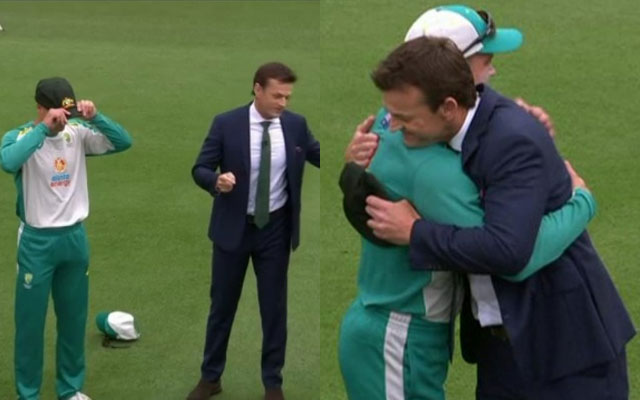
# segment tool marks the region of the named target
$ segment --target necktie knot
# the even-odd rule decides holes
[[[268,121],[264,120],[266,121],[261,121],[260,124],[263,128],[263,132],[267,130],[268,130],[269,127],[271,123],[271,121]]]

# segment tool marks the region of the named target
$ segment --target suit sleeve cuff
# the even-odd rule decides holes
[[[432,228],[433,224],[424,219],[420,219],[415,221],[412,227],[409,246],[409,256],[412,269],[419,270],[442,270],[441,265],[436,262],[431,255],[429,250],[426,246],[424,238],[428,235]]]
[[[212,183],[210,186],[209,193],[214,197],[218,196],[221,192],[217,190],[217,181],[219,174],[218,174],[214,172],[214,177],[213,175]]]

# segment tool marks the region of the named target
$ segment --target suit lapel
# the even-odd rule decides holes
[[[242,115],[239,122],[239,134],[240,146],[242,150],[242,160],[247,172],[250,173],[251,169],[250,152],[250,128],[249,105],[248,105],[242,109]]]

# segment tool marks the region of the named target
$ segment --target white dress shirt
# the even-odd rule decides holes
[[[472,298],[471,304],[474,317],[479,321],[481,326],[485,327],[490,326],[502,325],[502,320],[499,305],[492,282],[490,275],[482,274],[468,274]],[[480,97],[478,94],[474,107],[469,109],[463,125],[459,131],[449,142],[450,147],[457,152],[461,152],[463,142],[480,102]]]
[[[260,122],[267,121],[271,121],[268,130],[270,136],[271,150],[270,183],[270,192],[269,211],[272,212],[282,207],[286,204],[288,198],[288,194],[286,190],[287,181],[286,172],[286,154],[284,137],[281,123],[279,118],[269,119],[264,118],[257,110],[254,103],[252,103],[249,110],[250,140],[250,181],[247,214],[254,215],[255,211],[255,202],[257,187],[261,154],[261,144],[263,132],[263,127]]]

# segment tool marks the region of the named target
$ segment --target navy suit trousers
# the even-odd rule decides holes
[[[240,247],[233,251],[226,251],[213,244],[212,279],[210,292],[211,304],[207,324],[204,358],[201,368],[202,378],[209,381],[218,380],[222,375],[225,364],[227,347],[249,260],[251,259],[256,277],[263,336],[261,368],[263,384],[266,388],[280,387],[282,383],[281,370],[284,364],[287,332],[287,273],[290,253],[291,233],[290,214],[286,208],[275,212],[267,225],[260,230],[247,218],[246,227]]]

